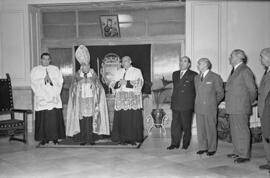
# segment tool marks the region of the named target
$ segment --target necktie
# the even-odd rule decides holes
[[[266,75],[268,71],[268,68],[265,68],[264,76],[265,75]]]
[[[127,70],[125,70],[123,77],[124,81],[125,79],[125,78]]]
[[[203,73],[202,73],[200,77],[201,81],[202,82],[204,78]]]
[[[183,77],[184,73],[182,70],[180,73],[180,79]]]
[[[84,78],[87,78],[87,73],[84,73]]]
[[[234,68],[232,68],[230,75],[232,75],[234,71]]]

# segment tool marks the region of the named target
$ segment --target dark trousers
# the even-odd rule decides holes
[[[93,121],[93,117],[83,117],[82,121],[81,119],[80,122],[80,130],[81,138],[81,142],[86,143],[92,143],[94,142],[93,135],[93,125],[92,127]]]
[[[183,111],[173,110],[172,113],[173,119],[172,117],[171,130],[171,145],[173,145],[179,147],[181,141],[182,135],[183,132],[183,145],[182,147],[186,148],[189,146],[191,138],[191,130],[192,124],[193,110],[187,110]]]

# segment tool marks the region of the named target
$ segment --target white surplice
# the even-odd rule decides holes
[[[133,88],[129,88],[124,85],[114,91],[116,95],[115,98],[115,109],[116,111],[121,110],[131,110],[129,109],[135,110],[143,108],[142,103],[142,92],[141,92],[144,80],[140,69],[139,69],[132,66],[126,70],[123,68],[120,69],[115,73],[114,80],[111,85],[113,88],[115,84],[122,79],[129,81]]]
[[[62,88],[63,83],[63,79],[62,75],[60,71],[57,66],[50,65],[46,67],[41,65],[34,67],[31,72],[31,87],[34,93],[34,105],[35,111],[48,110],[50,110],[54,108],[62,108],[62,102],[60,96],[60,95]],[[44,79],[46,75],[46,71],[48,74],[51,80],[53,85],[50,85],[50,83],[45,83]]]

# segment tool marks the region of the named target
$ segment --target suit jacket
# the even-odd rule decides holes
[[[253,72],[251,70],[247,65],[243,63],[237,67],[233,74],[229,76],[227,83],[226,82],[225,92],[226,112],[229,114],[251,114],[252,110],[252,103],[256,100],[257,94],[257,89]]]
[[[265,101],[266,97],[270,90],[270,72],[266,72],[268,73],[262,77],[259,88],[258,89],[258,112],[260,117],[262,116],[265,104]]]
[[[194,82],[194,78],[197,74],[197,73],[191,70],[187,70],[182,78],[180,80],[180,70],[173,72],[172,78],[173,80],[173,91],[171,99],[171,109],[174,110],[180,110],[178,111],[185,110],[194,110],[195,90]]]
[[[262,133],[262,135],[266,138],[270,139],[270,108],[269,110],[270,106],[270,93],[269,91],[265,99],[265,103],[264,108],[261,119]]]
[[[220,76],[220,75],[217,74],[211,71],[209,71],[205,77],[203,81],[201,81],[200,76],[196,76],[195,79],[196,94],[195,105],[195,113],[198,114],[216,114],[218,105],[220,103],[224,96],[223,82]]]

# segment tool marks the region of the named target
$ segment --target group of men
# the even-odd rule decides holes
[[[182,149],[188,149],[191,139],[191,132],[193,113],[194,111],[196,115],[198,142],[199,151],[198,149],[197,154],[201,155],[205,153],[209,156],[215,155],[217,148],[217,113],[219,103],[225,98],[225,109],[229,117],[230,129],[233,147],[233,153],[226,155],[230,158],[233,158],[235,163],[243,163],[250,160],[251,152],[251,138],[249,126],[249,117],[252,113],[252,106],[257,103],[259,116],[261,120],[263,142],[267,160],[267,164],[260,166],[260,169],[266,169],[270,170],[270,84],[270,48],[266,48],[261,51],[260,56],[261,64],[265,67],[265,72],[261,80],[258,91],[255,81],[254,75],[250,68],[246,65],[247,61],[247,57],[244,51],[240,49],[233,50],[229,58],[229,61],[233,68],[225,85],[219,75],[211,71],[212,66],[210,60],[206,58],[202,58],[198,60],[198,68],[200,75],[190,69],[191,63],[190,58],[186,56],[182,57],[179,62],[180,70],[174,72],[172,76],[173,80],[173,91],[171,105],[173,116],[171,126],[171,145],[166,149],[170,150],[179,148],[182,138]]]
[[[93,145],[96,139],[95,135],[110,135],[109,121],[107,104],[104,89],[93,69],[90,66],[90,54],[88,50],[84,45],[80,45],[75,52],[75,57],[80,64],[80,68],[75,74],[71,83],[67,108],[67,118],[65,124],[62,111],[62,103],[60,95],[63,83],[63,78],[61,72],[56,66],[50,65],[51,57],[49,53],[43,53],[41,56],[41,65],[34,67],[31,72],[31,84],[35,97],[35,140],[40,141],[40,144],[43,145],[52,141],[57,145],[59,139],[65,139],[66,137],[77,138],[79,137],[80,145],[84,145],[88,144]],[[142,95],[141,91],[143,84],[143,78],[140,70],[132,66],[132,62],[129,56],[122,57],[122,68],[117,71],[113,80],[110,85],[113,89],[115,94],[115,109],[112,133],[112,141],[122,144],[135,144],[143,141],[143,132],[142,101]]]
[[[195,110],[196,117],[199,151],[196,153],[200,155],[205,153],[209,156],[215,155],[217,148],[217,116],[218,106],[225,96],[226,111],[229,116],[230,128],[233,146],[233,153],[226,155],[230,158],[234,158],[236,163],[243,163],[250,160],[250,141],[249,118],[252,112],[252,107],[257,99],[257,90],[254,75],[250,68],[246,65],[247,59],[245,52],[240,49],[232,50],[229,61],[233,68],[224,88],[221,76],[211,71],[212,64],[208,58],[202,58],[198,60],[198,65],[199,75],[190,69],[191,61],[189,57],[185,56],[180,59],[180,70],[173,73],[173,91],[171,105],[173,119],[171,125],[171,144],[167,149],[172,150],[180,147],[181,140],[183,135],[183,140],[182,149],[188,149],[191,139],[191,131],[193,114]],[[63,78],[58,68],[50,64],[50,54],[44,52],[41,56],[41,65],[33,68],[31,74],[31,86],[35,95],[35,140],[40,141],[40,144],[45,144],[52,140],[56,145],[59,139],[65,139],[66,135],[72,137],[79,134],[81,141],[81,145],[90,144],[95,144],[95,139],[94,134],[103,135],[109,135],[110,131],[107,104],[104,90],[94,70],[90,68],[90,56],[89,52],[85,46],[81,45],[77,49],[75,54],[76,58],[81,65],[80,69],[76,73],[71,84],[67,112],[67,119],[65,125],[62,112],[62,104],[60,96],[63,82]],[[111,139],[115,142],[122,144],[135,144],[143,141],[143,137],[142,94],[141,90],[144,82],[140,69],[133,67],[131,58],[128,56],[122,57],[122,68],[117,71],[110,85],[115,94],[114,118]],[[259,87],[258,104],[259,117],[261,118],[263,141],[267,159],[267,164],[259,166],[262,169],[270,169],[270,74],[269,70],[270,62],[270,48],[266,48],[262,50],[260,55],[262,64],[266,69]]]

